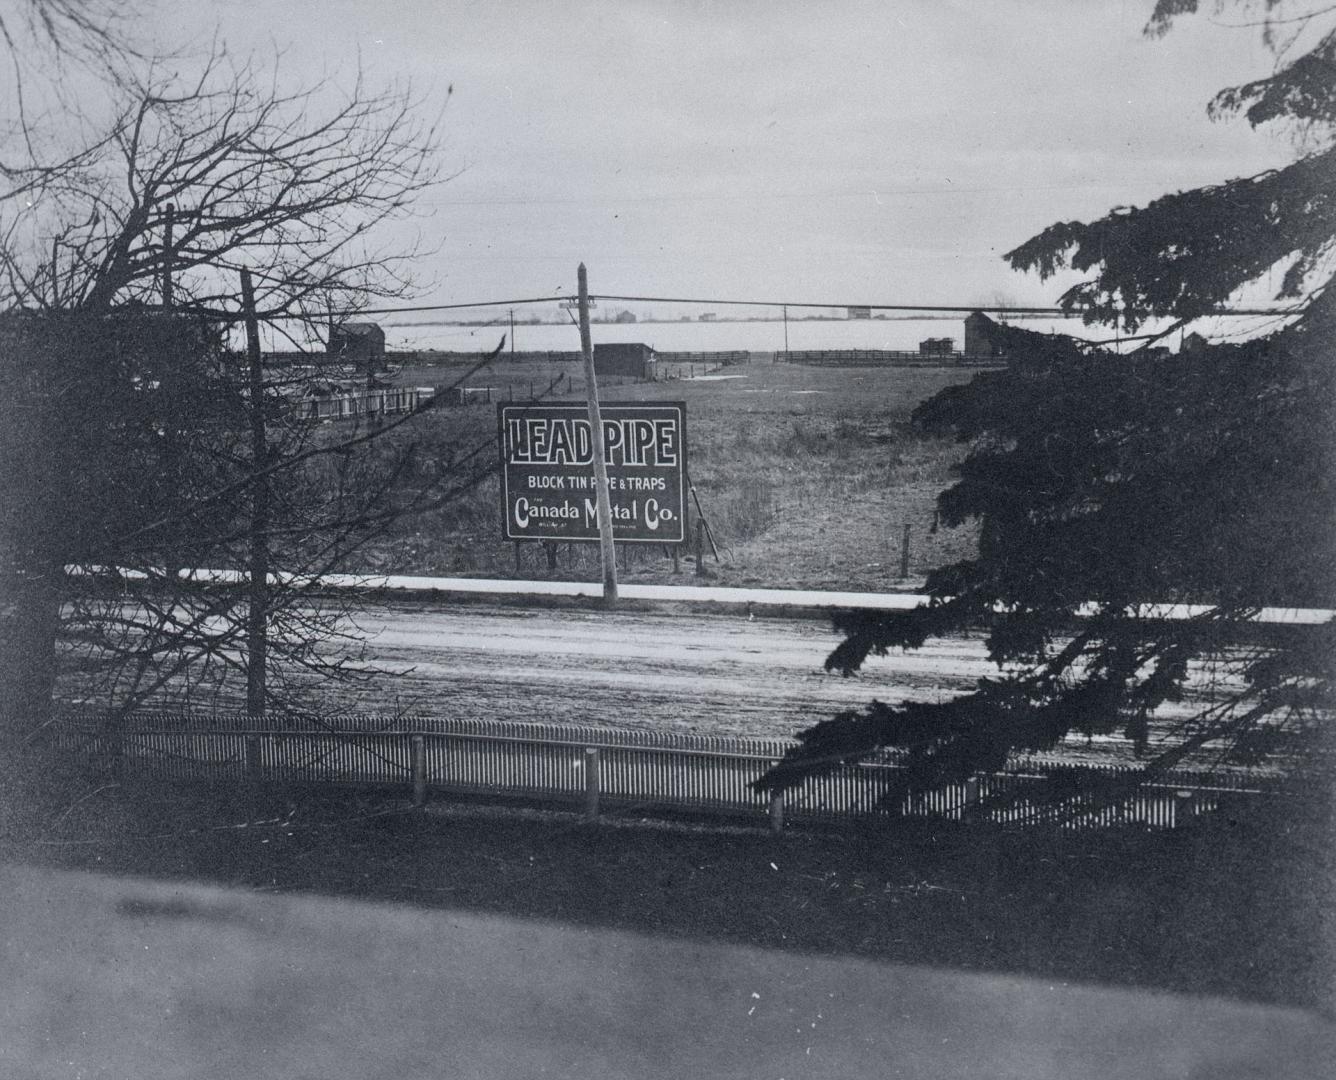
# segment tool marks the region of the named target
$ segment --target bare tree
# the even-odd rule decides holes
[[[378,447],[382,432],[323,432],[299,421],[285,405],[299,377],[270,367],[251,382],[227,330],[242,321],[239,283],[243,270],[256,281],[251,312],[296,340],[304,325],[407,290],[418,244],[412,235],[388,235],[387,225],[412,214],[415,197],[440,180],[436,129],[409,88],[372,89],[358,72],[345,87],[331,81],[287,91],[275,71],[214,51],[189,79],[149,66],[144,78],[112,84],[120,103],[108,128],[54,166],[37,160],[8,172],[25,197],[0,202],[1,357],[23,417],[4,437],[6,502],[27,512],[5,518],[1,570],[6,584],[0,678],[6,721],[26,729],[41,721],[49,706],[58,641],[75,642],[101,690],[127,707],[174,682],[189,694],[224,687],[227,673],[257,663],[246,597],[228,582],[181,573],[183,566],[246,570],[258,545],[281,556],[268,564],[283,585],[264,591],[262,632],[278,645],[259,660],[276,673],[338,672],[344,665],[319,649],[330,634],[349,633],[348,612],[314,597],[312,583],[392,519],[388,497],[413,452],[412,446]],[[117,590],[110,593],[97,572],[118,567]]]
[[[406,269],[420,252],[413,241],[377,248],[377,228],[411,213],[415,198],[439,180],[436,126],[420,119],[423,103],[406,87],[371,90],[359,71],[348,88],[326,82],[289,92],[281,88],[274,73],[215,51],[192,80],[151,71],[143,83],[121,91],[125,100],[106,133],[56,168],[15,169],[40,211],[18,206],[0,218],[6,227],[0,257],[0,303],[97,311],[158,296],[166,272],[173,274],[173,297],[181,308],[213,316],[235,316],[236,276],[244,266],[255,276],[260,318],[302,313],[314,302],[342,307],[371,296],[400,296],[407,285]]]
[[[88,111],[78,97],[86,82],[124,86],[135,66],[144,59],[134,29],[141,6],[133,0],[18,0],[0,9],[0,101],[7,103],[0,117],[0,202],[26,194],[36,176],[68,173],[97,139],[89,137],[82,122]]]

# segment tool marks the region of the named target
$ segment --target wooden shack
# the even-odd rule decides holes
[[[386,339],[384,331],[378,324],[367,322],[345,322],[331,327],[327,349],[327,356],[365,371],[385,370]]]
[[[657,358],[652,347],[643,343],[598,343],[592,348],[596,375],[612,375],[625,376],[652,381],[656,378]]]
[[[948,357],[954,354],[954,338],[928,338],[919,342],[919,355],[924,356],[943,356]]]
[[[998,342],[996,335],[999,324],[980,311],[974,311],[964,321],[964,355],[971,358],[988,357],[1001,357],[1006,355],[1006,348]]]

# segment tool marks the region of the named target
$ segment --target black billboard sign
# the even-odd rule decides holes
[[[497,406],[502,465],[501,489],[505,539],[595,540],[599,539],[590,424],[586,404],[504,403]],[[685,404],[681,403],[603,403],[601,410],[614,539],[618,542],[673,543],[685,541],[686,483]]]

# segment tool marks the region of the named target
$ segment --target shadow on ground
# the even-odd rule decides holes
[[[365,792],[318,796],[277,791],[261,806],[220,795],[163,787],[150,791],[108,787],[50,817],[40,834],[6,844],[0,856],[29,864],[246,887],[264,892],[323,894],[828,955],[852,956],[911,965],[1227,997],[1336,1012],[1333,984],[1336,908],[1330,831],[1287,805],[1245,820],[1222,818],[1174,832],[1056,834],[908,823],[872,832],[794,830],[777,837],[749,828],[640,820],[623,813],[592,824],[568,814],[451,803],[414,812]]]

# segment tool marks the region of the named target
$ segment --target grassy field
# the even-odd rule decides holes
[[[913,407],[943,387],[969,379],[971,373],[954,369],[824,368],[758,362],[705,371],[704,365],[680,365],[655,384],[612,379],[599,386],[604,401],[679,400],[686,402],[689,472],[720,551],[720,559],[707,558],[707,569],[721,584],[784,587],[886,589],[898,583],[903,528],[910,527],[910,578],[919,579],[929,568],[972,555],[977,538],[973,528],[932,531],[934,497],[951,479],[951,467],[964,450],[948,440],[923,438],[907,427]],[[467,576],[513,576],[515,548],[501,540],[498,482],[490,475],[448,504],[408,518],[365,552],[362,568],[368,571]],[[584,386],[577,367],[570,364],[504,361],[462,380],[465,386],[490,389],[492,401],[441,409],[414,423],[422,452],[413,481],[426,482],[479,465],[494,467],[495,402],[544,395],[551,400],[583,400]],[[596,545],[562,545],[554,573],[537,545],[524,545],[521,575],[590,579],[598,574]],[[674,581],[672,563],[661,550],[628,545],[630,562],[620,570],[624,580]],[[408,385],[450,386],[463,375],[460,367],[406,366],[396,380]]]

